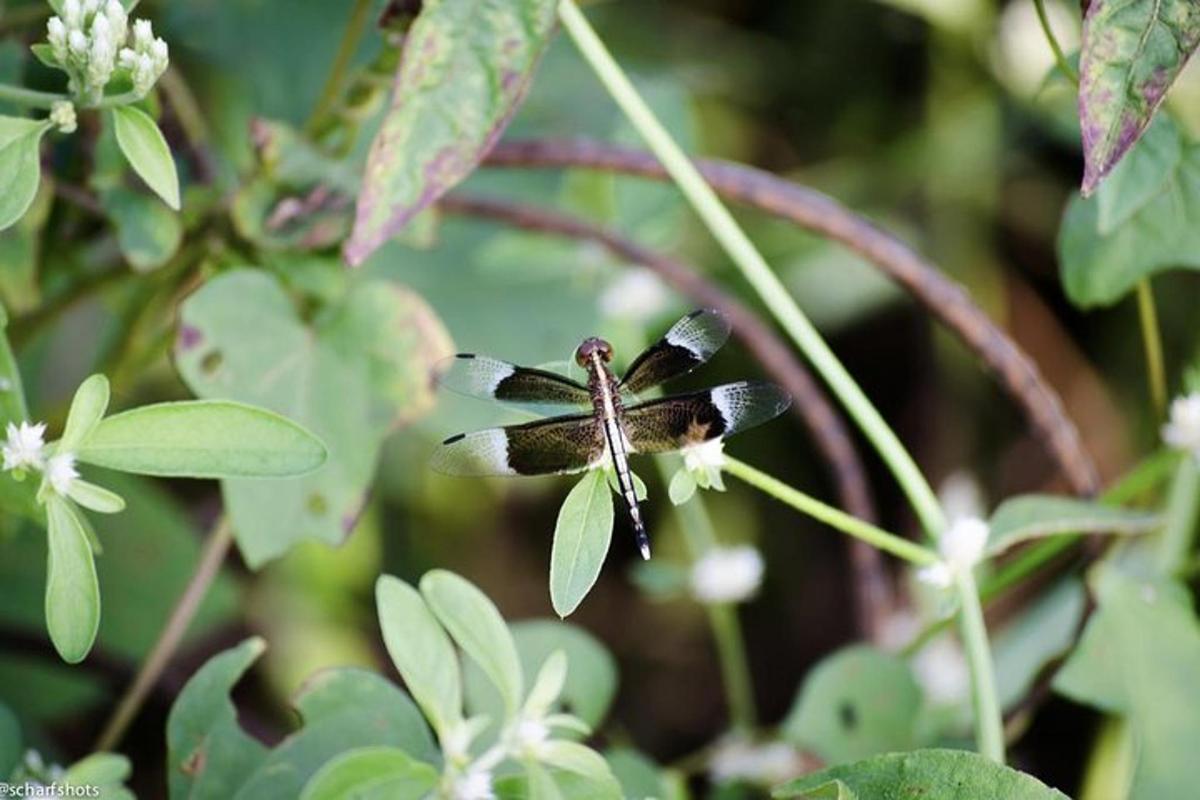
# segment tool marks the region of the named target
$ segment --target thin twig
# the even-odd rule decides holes
[[[1153,291],[1149,278],[1144,278],[1138,282],[1136,291],[1139,317],[1147,368],[1147,377],[1155,418],[1160,419],[1166,414],[1167,396],[1167,386],[1162,341]]]
[[[307,129],[312,132],[324,117],[332,109],[342,90],[346,75],[368,22],[373,4],[372,0],[355,0],[347,25],[340,42],[327,78],[307,125]]]
[[[1083,447],[1074,423],[1066,416],[1057,392],[1046,382],[1038,368],[1013,340],[977,307],[962,288],[907,245],[824,194],[754,168],[715,160],[697,159],[703,177],[724,197],[793,222],[801,227],[842,244],[867,259],[920,301],[996,374],[1002,385],[1027,415],[1039,439],[1043,440],[1076,493],[1091,496],[1098,490],[1099,480],[1095,464]],[[650,153],[586,140],[529,140],[499,143],[486,158],[485,165],[497,167],[584,167],[665,180],[668,174]]]
[[[439,207],[446,212],[486,218],[523,229],[595,242],[622,260],[649,268],[697,304],[720,310],[730,321],[733,331],[764,368],[796,401],[793,408],[805,423],[816,444],[830,466],[840,504],[853,515],[869,522],[876,518],[865,470],[844,423],[805,367],[776,333],[750,310],[685,263],[648,250],[634,242],[575,217],[511,202],[452,194],[441,200]],[[866,545],[854,541],[851,558],[856,575],[859,623],[864,633],[872,636],[888,613],[892,599],[888,577],[878,553]]]
[[[162,673],[175,653],[227,555],[233,540],[232,529],[227,519],[223,517],[217,521],[208,537],[193,575],[176,604],[167,622],[134,679],[121,699],[97,741],[94,751],[111,751],[118,745]]]

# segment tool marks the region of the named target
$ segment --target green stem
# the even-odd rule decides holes
[[[1186,564],[1193,545],[1200,507],[1200,469],[1195,458],[1189,455],[1180,460],[1171,488],[1167,505],[1166,523],[1159,552],[1160,567],[1165,575],[1174,575]]]
[[[957,576],[956,586],[961,606],[959,615],[960,631],[968,665],[972,678],[972,697],[975,721],[977,748],[981,754],[1001,764],[1005,762],[1003,722],[997,695],[993,663],[980,599],[973,575],[968,571]]]
[[[839,510],[797,490],[743,462],[726,455],[723,470],[782,502],[844,533],[867,542],[878,549],[885,551],[918,566],[928,566],[938,563],[940,559],[937,553],[923,546],[902,538]]]
[[[71,100],[69,96],[62,94],[38,91],[8,84],[0,83],[0,100],[7,101],[23,107],[49,109],[56,103]]]
[[[306,126],[311,133],[325,116],[329,113],[340,94],[345,77],[367,24],[373,4],[372,0],[356,0],[329,73],[317,102]]]
[[[1147,366],[1147,377],[1155,413],[1160,418],[1165,415],[1167,403],[1167,390],[1162,343],[1155,302],[1149,279],[1143,279],[1138,282],[1136,289],[1140,324]]]
[[[1051,27],[1043,0],[1034,0],[1037,15],[1044,34],[1054,55],[1056,63],[1060,71],[1077,87],[1079,86],[1079,76],[1069,63]]]
[[[559,17],[569,35],[606,89],[684,194],[700,217],[775,317],[822,376],[880,454],[906,494],[928,536],[936,538],[944,528],[944,517],[936,496],[901,443],[798,306],[739,225],[635,89],[573,0],[560,0]]]
[[[729,604],[704,604],[713,635],[733,727],[739,733],[748,734],[756,727],[757,717],[754,704],[753,685],[744,644],[744,639],[736,606]],[[685,503],[675,508],[680,521],[683,538],[691,563],[697,561],[719,543],[701,493],[697,492]],[[669,481],[672,472],[664,459],[659,459],[659,467],[665,481]]]

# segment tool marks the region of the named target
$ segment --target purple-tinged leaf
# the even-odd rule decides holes
[[[1086,11],[1080,65],[1081,79],[1079,103],[1085,166],[1081,193],[1089,196],[1145,131],[1162,100],[1200,42],[1200,4],[1192,0],[1093,0]]]
[[[343,248],[347,262],[359,265],[377,248],[472,171],[499,137],[522,98],[554,25],[556,0],[427,0],[407,35],[399,64],[391,106],[370,149],[352,233]]]

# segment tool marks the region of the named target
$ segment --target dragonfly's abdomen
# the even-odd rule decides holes
[[[621,402],[615,379],[599,357],[594,356],[589,371],[589,388],[592,393],[594,411],[601,421],[620,490],[628,510],[639,549],[644,559],[649,559],[649,545],[648,536],[641,514],[628,462],[628,449],[626,445],[626,437],[621,427]]]

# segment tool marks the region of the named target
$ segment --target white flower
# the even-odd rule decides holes
[[[543,720],[535,718],[523,718],[517,724],[513,736],[516,749],[523,754],[536,758],[541,751],[550,734],[550,730],[548,726]]]
[[[958,576],[970,572],[979,562],[983,556],[989,532],[986,522],[976,517],[966,517],[953,522],[942,535],[938,543],[938,547],[942,560],[938,563],[922,568],[918,573],[918,579],[941,588],[948,588]]]
[[[691,590],[694,597],[702,603],[729,603],[742,601],[754,595],[761,585],[764,569],[763,560],[758,550],[751,546],[719,547],[711,549],[692,566],[690,577]]]
[[[685,468],[693,472],[703,471],[709,468],[722,469],[725,463],[723,439],[718,438],[688,447],[682,450]]]
[[[60,62],[64,62],[68,56],[67,39],[68,35],[66,26],[58,16],[52,16],[47,23],[47,40],[56,59]]]
[[[84,16],[90,16],[95,14],[99,6],[99,0],[82,0],[82,8]]]
[[[1187,395],[1175,398],[1171,403],[1169,420],[1162,428],[1162,437],[1165,443],[1174,448],[1190,452],[1195,458],[1200,459],[1200,392],[1193,392]]]
[[[671,299],[670,291],[656,274],[646,268],[628,268],[601,293],[599,300],[599,308],[605,316],[641,321],[652,320],[667,308]]]
[[[742,780],[765,785],[774,785],[791,779],[803,772],[805,765],[799,751],[785,742],[777,742],[757,744],[740,739],[734,739],[721,743],[709,762],[709,772],[714,782]]]
[[[954,637],[944,635],[933,640],[912,657],[911,664],[915,677],[926,697],[935,705],[953,705],[964,701],[968,697],[969,683],[969,672],[963,651]]]
[[[77,126],[77,122],[75,110],[73,104],[68,101],[57,101],[52,105],[49,116],[50,121],[63,133],[71,133],[75,131]]]
[[[495,795],[492,789],[492,776],[489,770],[471,769],[456,780],[453,785],[451,795],[454,800],[494,800]]]
[[[136,50],[143,51],[149,48],[154,38],[152,26],[149,20],[143,19],[139,19],[134,22],[133,29],[133,45]]]
[[[975,475],[964,469],[952,473],[943,480],[938,490],[938,498],[949,523],[953,523],[960,519],[968,517],[981,517],[986,513],[982,490]]]
[[[104,14],[111,29],[113,41],[119,44],[125,42],[127,35],[127,14],[122,3],[118,0],[109,0],[104,10]]]
[[[63,4],[62,15],[67,28],[72,29],[78,29],[82,26],[83,20],[82,10],[80,6],[79,0],[65,0]]]
[[[88,51],[88,39],[80,29],[72,29],[69,35],[69,44],[71,51],[77,55],[82,55]]]
[[[169,52],[167,44],[162,38],[156,38],[151,45],[149,52],[156,68],[161,73],[166,67],[169,61]]]
[[[44,434],[46,426],[43,422],[33,425],[22,421],[19,426],[9,422],[6,429],[7,438],[2,448],[4,470],[22,469],[26,467],[40,468],[43,462]]]
[[[47,461],[45,469],[45,479],[56,493],[64,496],[68,494],[74,480],[80,476],[75,467],[76,458],[74,454],[68,452],[54,455]]]

